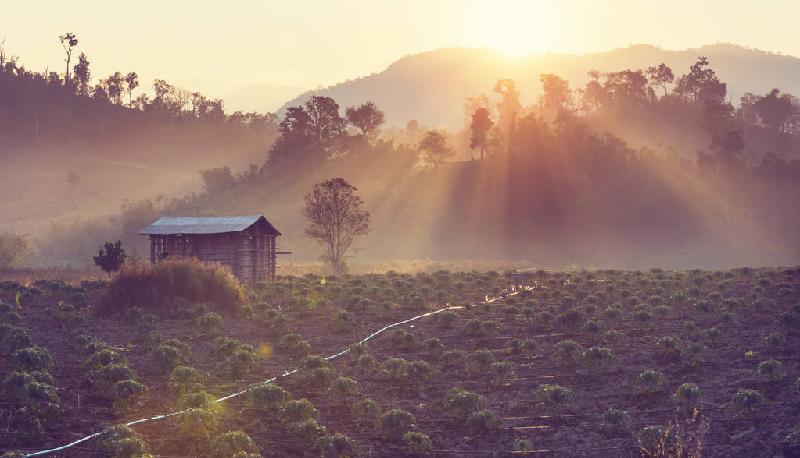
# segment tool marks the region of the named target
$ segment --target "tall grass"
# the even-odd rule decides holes
[[[174,314],[182,308],[192,304],[201,303],[207,304],[214,310],[227,311],[237,309],[244,301],[245,296],[243,288],[230,271],[217,264],[202,263],[196,259],[167,260],[154,265],[147,265],[143,267],[127,267],[113,278],[99,304],[98,309],[99,314],[111,314],[122,311],[130,307],[138,307],[161,314]]]

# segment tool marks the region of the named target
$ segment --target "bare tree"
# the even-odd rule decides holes
[[[125,77],[126,88],[129,96],[129,106],[133,107],[132,97],[132,93],[139,85],[138,76],[136,72],[129,72]]]
[[[70,65],[72,52],[74,47],[78,45],[78,41],[77,37],[74,33],[68,32],[59,36],[60,42],[66,54],[66,67],[65,84],[70,84]]]
[[[322,258],[330,264],[335,275],[345,272],[347,254],[357,236],[366,235],[370,230],[370,214],[362,208],[363,200],[356,193],[357,189],[342,178],[334,178],[329,180],[316,184],[311,192],[305,196],[305,207],[303,213],[308,218],[310,223],[305,232],[310,237],[315,239],[327,249]]]

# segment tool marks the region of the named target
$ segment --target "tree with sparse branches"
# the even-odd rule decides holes
[[[70,84],[70,65],[72,52],[74,47],[78,45],[78,40],[76,34],[68,32],[59,36],[59,40],[65,52],[66,56],[65,63],[66,61],[66,67],[65,84]]]
[[[471,126],[470,148],[479,148],[481,161],[483,160],[489,139],[489,132],[494,123],[490,117],[489,110],[484,107],[478,107],[472,115]]]
[[[121,245],[121,241],[117,240],[116,242],[106,242],[103,247],[99,249],[98,255],[93,257],[94,263],[107,273],[109,278],[113,272],[117,272],[124,264],[127,258],[127,254]]]
[[[367,234],[370,230],[370,215],[363,207],[363,200],[356,193],[357,189],[342,178],[335,178],[316,184],[311,192],[305,196],[305,207],[303,212],[310,222],[305,231],[308,236],[315,239],[327,249],[322,258],[330,264],[335,275],[345,272],[346,267],[346,257],[356,237]]]

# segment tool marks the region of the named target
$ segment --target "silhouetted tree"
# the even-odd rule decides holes
[[[546,119],[552,120],[556,118],[561,112],[569,109],[572,103],[572,97],[568,82],[554,74],[544,74],[540,76],[540,81],[542,85],[542,94],[540,97],[540,105],[542,112]]]
[[[128,93],[129,97],[129,106],[133,107],[133,102],[132,95],[133,91],[139,86],[138,76],[136,72],[129,72],[125,77],[126,89]]]
[[[359,130],[361,136],[368,141],[372,141],[378,133],[380,127],[384,122],[384,113],[377,108],[373,102],[368,102],[357,107],[348,107],[346,110],[346,118],[347,122]]]
[[[94,263],[108,274],[109,278],[113,272],[117,272],[124,264],[127,256],[120,240],[115,241],[117,242],[106,242],[103,247],[99,249],[98,255],[93,257]]]
[[[433,130],[427,132],[418,145],[418,149],[422,152],[423,160],[435,168],[448,159],[454,156],[455,152],[449,145],[446,137],[443,133]]]
[[[342,178],[335,178],[316,184],[311,192],[305,196],[304,215],[309,219],[309,225],[305,231],[308,236],[316,240],[327,249],[322,258],[330,264],[335,275],[345,272],[347,255],[356,237],[366,235],[370,230],[370,215],[363,207],[363,200],[356,193],[357,189]]]
[[[105,80],[105,84],[107,89],[108,97],[111,102],[118,105],[122,104],[122,96],[124,89],[123,85],[124,85],[125,80],[123,76],[120,72],[116,72],[111,75]]]
[[[495,93],[499,95],[500,99],[497,103],[498,116],[497,125],[503,135],[507,138],[511,130],[517,115],[521,109],[521,105],[519,99],[519,94],[515,82],[510,79],[500,79],[495,85],[493,89]]]
[[[346,123],[339,113],[339,105],[331,98],[314,96],[303,105],[288,108],[279,128],[280,136],[272,146],[268,160],[268,165],[272,167],[284,165],[302,165],[334,155],[338,152],[345,132]]]
[[[743,137],[743,133],[739,130],[729,130],[717,136],[712,137],[711,149],[715,151],[715,156],[714,161],[721,168],[729,170],[741,165],[741,155],[746,145]]]
[[[662,63],[657,66],[652,66],[647,68],[646,73],[649,83],[651,87],[658,87],[662,88],[664,92],[664,96],[668,94],[667,85],[673,83],[674,79],[674,74],[671,68],[664,63]]]
[[[479,148],[481,161],[484,159],[484,155],[488,145],[490,129],[494,124],[490,117],[488,108],[483,107],[478,107],[473,114],[470,129],[471,127],[470,148]]]
[[[706,103],[723,103],[726,95],[726,84],[720,81],[715,72],[710,66],[708,59],[705,57],[700,57],[695,63],[691,65],[689,73],[680,77],[677,82],[674,91],[679,97],[692,102],[698,105],[702,105]]]
[[[793,122],[797,122],[797,116],[800,111],[800,108],[792,96],[788,94],[780,94],[780,89],[774,89],[766,95],[757,99],[753,104],[753,108],[756,114],[765,127],[777,133],[785,132],[788,128],[789,124]]]
[[[65,60],[66,64],[65,84],[70,84],[70,65],[72,52],[74,47],[78,45],[78,41],[77,37],[74,33],[68,32],[59,36],[59,40],[65,52],[66,56]]]
[[[76,94],[83,96],[89,96],[89,86],[91,74],[89,66],[90,64],[86,55],[82,52],[79,56],[78,63],[73,67],[73,71],[76,82]]]

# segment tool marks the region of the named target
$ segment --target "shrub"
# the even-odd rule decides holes
[[[48,385],[53,385],[53,378],[48,372],[27,372],[15,371],[8,375],[3,382],[3,390],[6,395],[13,397],[20,398],[25,396],[25,384],[32,382],[36,382]]]
[[[360,455],[356,443],[344,434],[340,433],[336,433],[332,435],[325,435],[319,438],[317,442],[317,446],[320,451],[320,456],[323,458],[354,458]]]
[[[670,433],[661,426],[649,426],[641,429],[637,435],[637,442],[643,456],[648,457],[664,457],[671,456],[669,452],[671,447],[668,445]]]
[[[603,414],[602,418],[601,429],[608,434],[621,434],[629,431],[631,423],[631,417],[626,411],[609,407]]]
[[[415,418],[409,413],[400,409],[391,409],[383,414],[380,418],[379,424],[384,438],[390,440],[396,441],[402,439],[405,433],[411,431],[415,423]]]
[[[196,443],[207,443],[216,429],[217,423],[216,415],[212,412],[201,408],[192,408],[180,414],[177,420],[179,431],[184,438]]]
[[[647,370],[641,373],[640,373],[637,379],[637,391],[650,394],[658,392],[662,390],[666,382],[664,375],[660,372],[653,370]]]
[[[11,357],[11,364],[14,370],[30,372],[39,371],[50,371],[54,366],[54,361],[49,351],[37,346],[22,348],[14,352]]]
[[[463,370],[465,362],[465,355],[463,351],[457,350],[450,350],[445,352],[440,356],[440,360],[442,364],[446,369],[451,370],[457,369],[458,370]]]
[[[89,381],[95,391],[104,396],[110,395],[113,385],[117,382],[122,380],[133,379],[134,377],[133,371],[125,365],[119,364],[110,364],[89,372]]]
[[[760,378],[768,382],[776,382],[782,380],[786,374],[781,362],[774,360],[769,360],[760,363],[757,370]]]
[[[698,342],[693,342],[684,348],[683,353],[688,363],[692,366],[696,366],[701,363],[705,361],[705,355],[707,351],[707,347]]]
[[[570,404],[575,401],[575,394],[569,389],[558,385],[544,384],[539,386],[536,392],[538,399],[546,405],[559,408]]]
[[[455,323],[458,319],[458,315],[455,311],[447,310],[434,315],[434,319],[437,325],[442,328],[448,329],[453,327]]]
[[[170,388],[180,394],[185,394],[190,392],[194,392],[202,388],[203,376],[195,369],[188,366],[177,366],[172,372],[170,376],[169,385]]]
[[[113,400],[113,406],[116,411],[125,411],[133,401],[134,402],[147,390],[146,386],[141,383],[131,379],[117,381],[112,387],[111,399]]]
[[[318,411],[308,399],[304,398],[298,400],[290,400],[285,402],[284,407],[284,414],[286,421],[301,421],[309,419],[316,419],[318,416]]]
[[[392,336],[392,341],[394,345],[398,350],[405,351],[413,351],[416,347],[416,339],[414,335],[405,330],[401,329],[395,332]]]
[[[310,344],[297,334],[287,334],[280,339],[278,346],[278,348],[284,351],[295,358],[302,358],[310,353]]]
[[[161,375],[170,373],[180,364],[184,362],[182,357],[180,351],[173,346],[164,344],[161,344],[149,353],[147,362],[149,371]]]
[[[249,398],[251,406],[258,411],[273,414],[277,414],[286,402],[291,399],[291,395],[284,388],[272,383],[262,383],[252,388],[249,392]]]
[[[465,421],[473,413],[486,408],[486,402],[484,398],[477,393],[469,391],[459,387],[456,387],[449,390],[446,394],[443,400],[444,411],[450,416],[460,420]]]
[[[428,383],[434,380],[436,375],[435,369],[425,361],[421,360],[416,360],[409,363],[406,368],[406,379],[412,386],[416,386],[418,384]]]
[[[211,446],[210,458],[227,458],[239,456],[243,453],[248,457],[253,456],[250,454],[258,454],[258,448],[252,439],[245,433],[241,431],[230,431],[216,437]]]
[[[382,409],[377,402],[371,399],[364,399],[355,404],[353,408],[354,413],[360,423],[370,425],[375,424],[379,419],[382,413]]]
[[[148,451],[147,443],[143,440],[141,436],[126,426],[122,425],[118,425],[107,428],[101,432],[100,439],[101,437],[100,448],[103,456],[107,456],[117,458],[152,458]]]
[[[207,302],[222,310],[235,310],[244,303],[244,291],[234,276],[224,267],[191,259],[167,260],[138,269],[125,269],[112,279],[98,306],[98,311],[102,314],[109,314],[137,306],[159,313],[176,313],[179,308],[185,308],[194,303]]]
[[[423,348],[427,351],[432,354],[439,354],[443,350],[443,346],[439,338],[434,337],[430,337],[425,339],[422,343]]]
[[[383,364],[384,370],[386,370],[391,378],[395,380],[402,380],[406,379],[408,362],[404,358],[394,357],[386,360]]]
[[[766,403],[766,398],[761,392],[751,389],[743,389],[737,391],[732,400],[732,408],[738,413],[750,415],[754,413]]]
[[[565,328],[572,330],[576,330],[581,328],[584,324],[585,320],[585,315],[580,309],[572,308],[557,316],[556,320]]]
[[[495,415],[491,410],[483,409],[469,415],[466,421],[466,428],[469,433],[475,435],[481,435],[486,434],[494,430],[498,427],[499,423]]]
[[[4,334],[5,334],[0,342],[0,353],[6,355],[10,355],[16,351],[25,348],[33,346],[33,343],[25,330],[17,327],[12,326],[4,330]]]
[[[207,336],[220,336],[223,332],[223,318],[218,314],[214,312],[208,312],[197,318],[196,322],[198,327],[203,334]]]
[[[511,353],[515,355],[520,355],[527,356],[535,354],[538,348],[535,340],[531,339],[526,339],[514,338],[510,343]]]
[[[326,428],[319,424],[317,420],[313,418],[309,418],[301,421],[295,422],[289,425],[289,431],[290,433],[296,441],[308,443],[315,443],[322,435],[326,434]]]
[[[371,354],[365,354],[358,357],[358,359],[356,363],[359,370],[360,371],[365,374],[369,374],[373,373],[376,369],[378,365],[377,360]]]
[[[341,376],[334,380],[331,386],[331,389],[335,397],[345,401],[346,399],[357,395],[360,391],[359,383],[349,377]]]
[[[21,392],[17,399],[18,403],[29,410],[37,416],[41,418],[47,418],[55,416],[60,413],[60,400],[54,387],[48,384],[35,381],[29,381],[23,385]]]
[[[778,352],[783,349],[786,343],[786,339],[785,335],[779,332],[773,332],[765,338],[765,340],[768,350],[774,352]]]
[[[684,383],[677,389],[676,393],[672,396],[672,400],[680,412],[681,411],[687,413],[700,409],[701,403],[702,392],[696,384],[688,383]]]
[[[583,347],[573,340],[563,340],[556,344],[552,356],[555,362],[571,365],[574,364],[578,364],[581,360],[583,352]]]
[[[468,375],[477,375],[485,373],[489,368],[495,359],[491,352],[485,349],[481,349],[467,355],[465,363],[465,369]]]
[[[432,442],[429,436],[421,432],[409,431],[404,434],[402,439],[405,446],[406,453],[419,456],[431,453],[432,447]]]
[[[214,397],[202,390],[199,391],[185,394],[178,399],[177,404],[180,410],[193,409],[202,409],[214,413],[218,410],[219,405],[214,403]]]
[[[113,364],[125,364],[125,358],[120,355],[115,351],[106,348],[102,348],[97,351],[89,355],[84,361],[84,365],[87,369],[92,370],[98,369],[101,367]]]
[[[583,352],[583,359],[593,370],[598,370],[603,366],[609,364],[614,358],[614,354],[609,348],[601,347],[591,347]]]
[[[231,376],[235,379],[239,379],[246,376],[259,365],[260,359],[255,349],[248,345],[243,345],[235,350],[231,356],[226,361],[227,368]]]

